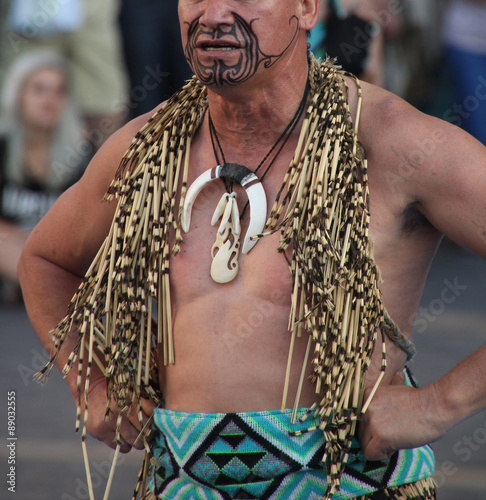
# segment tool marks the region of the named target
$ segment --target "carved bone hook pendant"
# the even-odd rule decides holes
[[[255,174],[246,167],[237,164],[229,163],[208,170],[199,176],[188,189],[185,196],[181,218],[181,225],[183,232],[189,232],[192,207],[197,196],[206,185],[217,179],[228,179],[241,185],[245,190],[249,200],[250,210],[250,221],[248,229],[243,240],[242,253],[247,253],[251,250],[258,240],[257,236],[264,230],[267,214],[267,202],[265,192],[261,183]],[[236,202],[236,195],[225,193],[218,204],[212,220],[213,226],[222,215],[223,217],[216,240],[212,250],[214,273],[219,279],[215,279],[211,270],[211,275],[216,282],[223,283],[230,281],[236,277],[238,270],[239,237],[240,233],[239,214]],[[224,261],[231,272],[222,271]],[[226,281],[217,281],[223,276]],[[229,225],[226,235],[224,228]],[[229,241],[232,235],[233,242]]]
[[[215,225],[222,215],[222,220],[216,236],[216,240],[211,249],[212,262],[210,274],[213,280],[218,283],[226,283],[232,281],[238,273],[238,262],[240,243],[239,245],[240,227],[239,213],[236,200],[236,193],[232,192],[231,194],[224,193],[214,213],[212,220],[212,225]]]

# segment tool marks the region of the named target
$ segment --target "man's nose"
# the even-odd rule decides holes
[[[212,29],[222,25],[232,25],[234,22],[234,18],[233,13],[229,7],[229,2],[226,0],[207,0],[203,2],[202,9],[202,13],[199,19],[199,24]]]

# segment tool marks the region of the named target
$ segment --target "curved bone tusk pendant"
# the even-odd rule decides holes
[[[192,208],[196,198],[205,186],[214,180],[219,179],[228,179],[241,185],[245,190],[249,199],[250,211],[250,221],[249,226],[244,238],[242,252],[247,253],[251,250],[258,240],[256,237],[263,231],[266,222],[267,214],[267,201],[264,189],[257,176],[250,170],[246,167],[232,163],[227,163],[208,170],[197,177],[188,189],[185,198],[181,218],[181,226],[183,231],[187,233],[190,227],[191,215]]]
[[[242,253],[248,253],[258,241],[256,237],[263,231],[267,216],[267,202],[265,192],[261,183],[256,175],[247,168],[237,164],[227,163],[208,170],[197,177],[188,189],[185,198],[181,218],[181,227],[184,232],[189,232],[192,208],[198,195],[206,185],[218,178],[240,184],[246,191],[250,207],[250,222],[243,241]],[[220,200],[213,215],[211,223],[213,226],[222,216],[223,218],[219,228],[215,243],[212,248],[213,262],[211,268],[211,276],[217,283],[226,283],[235,278],[238,272],[238,265],[240,229],[239,213],[236,201],[236,193],[225,193]],[[229,240],[231,235],[233,243]]]
[[[223,215],[226,209],[229,200],[229,196],[231,196],[227,193],[224,193],[219,202],[215,210],[210,224],[214,226],[217,222]]]
[[[234,214],[233,207],[236,203],[236,193],[233,192],[231,195],[227,195],[227,200],[222,219],[219,229],[219,231],[222,235],[230,220],[234,222],[232,215]],[[239,220],[239,212],[237,216]]]

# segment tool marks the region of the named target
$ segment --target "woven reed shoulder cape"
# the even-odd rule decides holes
[[[327,442],[324,460],[328,473],[327,500],[336,491],[359,416],[367,403],[363,401],[365,376],[377,338],[377,329],[387,321],[379,290],[379,273],[373,260],[369,229],[368,192],[366,160],[357,140],[357,129],[352,125],[347,100],[347,92],[342,75],[332,64],[311,59],[309,103],[297,148],[274,204],[262,237],[280,230],[281,235],[279,251],[284,252],[290,245],[292,256],[289,266],[293,279],[292,304],[289,319],[290,336],[310,335],[306,363],[312,362],[316,396],[312,412],[319,417]],[[169,257],[178,253],[183,242],[180,217],[186,191],[191,141],[207,110],[207,89],[194,78],[165,104],[138,133],[123,160],[105,198],[118,200],[116,213],[109,233],[70,304],[66,315],[55,331],[55,351],[43,374],[47,375],[67,334],[75,327],[79,332],[79,341],[63,371],[68,372],[77,362],[80,374],[84,361],[88,366],[84,387],[79,383],[79,392],[87,394],[92,363],[97,363],[106,376],[109,400],[113,398],[122,415],[135,405],[139,397],[150,398],[163,405],[157,374],[157,350],[162,350],[165,364],[175,361],[172,336],[172,315],[169,276]],[[87,421],[89,408],[87,402],[82,417],[80,395],[77,426]],[[86,429],[84,425],[82,441],[85,446]]]

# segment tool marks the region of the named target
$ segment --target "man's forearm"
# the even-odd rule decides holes
[[[382,460],[390,456],[391,452],[400,449],[415,448],[435,441],[443,436],[455,425],[486,408],[486,345],[476,351],[461,362],[455,368],[435,382],[418,389],[405,386],[403,378],[396,375],[391,385],[384,385],[379,387],[367,411],[362,417],[359,427],[359,438],[365,455],[368,460]]]
[[[32,323],[45,348],[51,353],[53,345],[52,331],[65,315],[70,301],[82,280],[82,278],[40,257],[24,254],[19,263],[19,277],[23,288],[25,304]],[[76,402],[80,405],[81,417],[88,432],[114,449],[119,442],[116,432],[120,410],[112,403],[110,417],[106,420],[107,402],[107,387],[102,371],[95,362],[91,368],[89,394],[84,393],[84,381],[79,388],[82,394],[78,394],[78,370],[76,366],[65,376]],[[121,452],[127,452],[133,447],[141,450],[145,444],[139,437],[140,430],[147,421],[155,403],[143,401],[143,415],[135,411],[124,415],[120,429],[123,437],[123,443],[119,444]],[[62,370],[79,339],[77,332],[73,331],[67,336],[56,360],[57,366]],[[87,360],[85,355],[82,380],[87,376]],[[85,397],[89,399],[89,419],[85,411]]]
[[[28,315],[35,330],[47,351],[51,353],[53,345],[52,331],[64,316],[70,301],[82,280],[82,278],[67,271],[41,257],[23,255],[20,260],[18,267],[19,278]],[[77,342],[76,335],[72,334],[67,337],[56,361],[57,366],[62,370]],[[66,378],[72,392],[76,394],[76,374],[74,370]]]
[[[433,384],[441,403],[440,408],[450,428],[465,419],[485,409],[486,409],[486,345],[469,355],[452,370]]]

